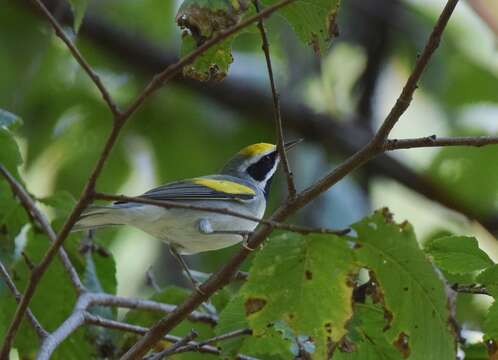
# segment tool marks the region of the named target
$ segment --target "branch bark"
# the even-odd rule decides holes
[[[348,174],[361,165],[382,152],[382,148],[390,132],[409,105],[418,81],[430,58],[439,44],[439,40],[452,13],[459,0],[448,0],[437,22],[425,47],[404,87],[402,92],[396,103],[384,121],[379,130],[369,143],[322,179],[304,191],[297,195],[294,201],[284,203],[270,218],[275,221],[281,221],[308,203]],[[167,333],[177,325],[192,311],[217,290],[227,284],[249,254],[248,250],[243,246],[218,272],[213,275],[201,287],[202,292],[195,292],[173,312],[156,323],[152,329],[123,356],[123,360],[137,359],[144,354]],[[247,246],[254,249],[258,247],[272,231],[272,227],[268,225],[263,225],[248,239]]]
[[[262,49],[264,53],[266,62],[270,86],[273,102],[274,126],[275,127],[277,143],[277,148],[281,161],[283,170],[286,177],[289,197],[292,199],[296,196],[296,189],[293,177],[293,174],[290,168],[286,150],[284,145],[285,143],[284,138],[279,95],[275,84],[268,37],[266,31],[264,24],[263,19],[258,20],[258,27],[262,41]],[[260,13],[260,0],[253,0],[254,5],[257,13]]]
[[[7,286],[13,295],[17,303],[19,303],[21,299],[22,295],[18,290],[3,263],[0,261],[0,273],[4,280]],[[26,312],[26,317],[31,324],[40,339],[44,339],[48,334],[48,333],[39,322],[29,308],[28,308]]]
[[[341,229],[337,230],[325,228],[315,228],[282,223],[267,219],[263,219],[250,215],[234,211],[227,208],[221,208],[202,206],[191,205],[172,201],[158,200],[142,197],[130,197],[122,195],[116,195],[100,193],[95,193],[93,198],[103,200],[132,202],[157,206],[167,208],[178,208],[210,212],[227,215],[252,221],[263,224],[271,225],[274,228],[286,230],[303,234],[316,233],[325,234],[344,235],[348,233],[351,229]]]

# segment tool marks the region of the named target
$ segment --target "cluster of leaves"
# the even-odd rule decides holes
[[[177,13],[177,23],[183,29],[188,29],[183,33],[181,54],[185,55],[190,53],[197,47],[237,23],[242,19],[255,14],[255,8],[253,4],[257,4],[269,6],[277,4],[278,0],[185,0]],[[322,0],[318,1],[297,1],[291,6],[284,8],[280,12],[291,25],[299,38],[305,43],[313,47],[314,51],[319,54],[335,34],[336,28],[335,19],[339,4],[339,0]],[[214,80],[222,80],[226,77],[230,65],[233,61],[231,50],[233,40],[242,33],[237,33],[215,46],[197,59],[193,64],[184,67],[184,75],[201,81]],[[252,29],[245,29],[246,32]]]

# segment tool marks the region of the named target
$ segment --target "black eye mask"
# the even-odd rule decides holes
[[[274,166],[277,156],[277,152],[273,152],[263,157],[257,162],[248,167],[247,171],[250,176],[255,180],[259,182],[264,181],[268,174]]]

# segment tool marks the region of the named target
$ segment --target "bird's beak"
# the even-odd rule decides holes
[[[295,146],[303,141],[302,137],[301,139],[294,140],[286,143],[284,145],[285,150],[288,151],[295,147]]]

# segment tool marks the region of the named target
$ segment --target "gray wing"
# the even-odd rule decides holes
[[[255,193],[232,193],[215,190],[209,187],[187,181],[182,181],[170,183],[160,186],[149,191],[142,195],[142,197],[158,200],[165,200],[169,201],[174,200],[230,200],[239,201],[243,200],[245,201],[253,199],[256,196]],[[122,204],[125,202],[116,202],[116,204]]]

